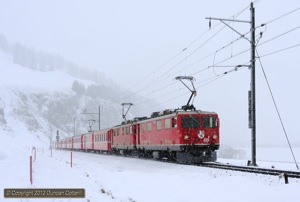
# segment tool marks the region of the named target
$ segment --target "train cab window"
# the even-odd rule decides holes
[[[129,127],[126,127],[125,130],[126,130],[126,134],[129,134]]]
[[[161,130],[162,126],[161,120],[160,120],[156,122],[156,128],[157,130]]]
[[[132,127],[134,126],[130,126],[129,129],[129,134],[132,134]]]
[[[181,118],[181,122],[182,128],[199,128],[200,124],[199,117],[197,116],[182,116]]]
[[[202,119],[202,127],[205,128],[217,128],[218,126],[218,122],[216,117],[210,116],[203,116]]]
[[[176,128],[177,126],[177,119],[176,118],[172,118],[172,128]]]
[[[135,135],[137,131],[136,130],[137,126],[135,125],[133,125],[133,132]]]
[[[165,119],[165,129],[169,129],[170,127],[170,119]]]
[[[151,122],[147,124],[147,128],[149,132],[150,131],[152,130],[152,123]]]

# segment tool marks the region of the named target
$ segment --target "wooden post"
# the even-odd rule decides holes
[[[285,181],[285,185],[286,184],[290,183],[288,181],[288,176],[285,172],[283,175]]]

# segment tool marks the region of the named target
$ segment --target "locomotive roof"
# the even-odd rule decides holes
[[[160,115],[155,117],[150,117],[146,119],[145,119],[137,122],[146,122],[150,120],[157,120],[163,118],[173,117],[174,115],[183,114],[192,114],[190,115],[195,114],[193,115],[200,114],[212,114],[216,115],[218,113],[212,112],[199,110],[193,111],[176,110],[175,110],[173,111],[172,112],[172,113],[164,115]]]

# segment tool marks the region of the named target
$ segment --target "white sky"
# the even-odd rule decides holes
[[[212,26],[218,25],[190,46],[187,46],[208,29],[208,22],[205,17],[229,18],[237,14],[249,5],[250,1],[231,0],[227,1],[216,0],[206,1],[191,0],[183,1],[174,0],[162,1],[157,0],[147,1],[129,0],[125,1],[117,0],[104,1],[100,0],[43,0],[12,0],[8,1],[0,0],[0,33],[4,34],[10,42],[19,42],[54,54],[58,53],[82,66],[97,69],[120,85],[134,92],[138,91],[145,96],[153,98],[168,108],[176,108],[185,104],[190,94],[179,96],[188,91],[179,83],[174,81],[174,77],[180,75],[192,75],[197,79],[196,83],[215,76],[212,68],[206,71],[198,72],[213,64],[238,53],[250,47],[248,42],[244,39],[238,41],[231,46],[217,53],[214,61],[214,54],[193,65],[197,61],[215,51],[239,37],[230,28],[226,27],[204,46],[200,46],[224,26],[217,21],[212,21]],[[203,87],[199,88],[203,83],[197,84],[198,95],[195,99],[194,103],[198,109],[209,110],[218,112],[221,118],[222,141],[227,142],[237,141],[248,144],[250,140],[250,132],[248,128],[248,101],[247,94],[250,87],[250,71],[244,68]],[[288,133],[294,143],[299,142],[300,129],[296,127],[298,123],[300,97],[296,87],[300,85],[298,77],[300,72],[299,63],[299,56],[300,46],[296,48],[261,58]],[[258,143],[263,144],[273,143],[287,145],[258,62],[257,60],[257,101]],[[259,54],[261,55],[295,45],[300,43],[299,30],[300,9],[295,12],[283,18],[268,24],[266,28],[257,29],[257,33],[264,31],[260,44],[280,34],[297,27],[298,29],[284,36],[258,47]],[[261,0],[255,4],[257,25],[267,22],[300,7],[300,2],[296,0],[279,1]],[[219,65],[235,65],[247,63],[250,59],[250,52],[246,53],[225,62]],[[241,33],[249,32],[249,24],[235,23],[231,25]],[[250,13],[248,8],[236,19],[249,21]],[[139,98],[131,96],[121,102],[129,101],[139,105]],[[233,68],[215,68],[215,73],[220,74]],[[176,55],[175,59],[158,69],[163,64]],[[154,81],[156,85],[148,85]],[[183,59],[194,52],[191,56]],[[187,47],[186,51],[181,51]]]

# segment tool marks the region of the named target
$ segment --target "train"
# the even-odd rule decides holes
[[[170,110],[170,109],[152,113],[150,117],[137,117],[132,120],[127,120],[118,125],[108,128],[58,140],[55,143],[56,149],[64,149],[100,153],[115,154],[119,155],[144,157],[158,159],[167,159],[181,163],[188,164],[208,162],[213,162],[217,160],[217,151],[220,146],[220,120],[217,113],[199,110],[194,109],[192,110],[182,110],[184,109]]]

